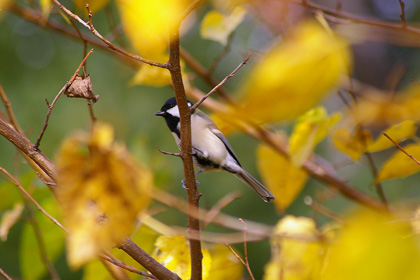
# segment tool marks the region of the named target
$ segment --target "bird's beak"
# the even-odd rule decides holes
[[[164,116],[165,114],[165,112],[163,111],[159,111],[154,114],[156,116]]]

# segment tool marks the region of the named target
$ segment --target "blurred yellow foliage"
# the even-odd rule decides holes
[[[387,135],[397,143],[398,143],[406,139],[414,136],[416,132],[417,128],[415,121],[411,120],[406,120],[394,125],[390,127],[384,131]],[[388,138],[381,134],[377,138],[374,142],[369,145],[368,151],[375,152],[383,150],[395,146]]]
[[[40,3],[42,12],[42,16],[43,20],[47,20],[48,17],[50,13],[52,5],[52,0],[40,0]]]
[[[392,125],[407,120],[420,121],[420,84],[414,83],[400,92],[389,94],[378,93],[373,91],[366,92],[362,95],[364,96],[352,109],[358,120],[365,125]]]
[[[167,268],[178,275],[182,279],[189,279],[191,274],[191,266],[190,251],[188,241],[185,237],[181,236],[160,236],[156,241],[155,245],[157,250],[153,255],[157,261],[158,261]],[[203,248],[202,250],[203,256],[203,279],[208,279],[209,273],[211,266],[212,260],[210,254],[208,250]]]
[[[298,168],[306,161],[315,148],[317,144],[323,140],[327,136],[329,129],[333,127],[340,119],[340,115],[336,114],[329,117],[324,107],[318,107],[310,110],[298,118],[289,142],[291,160]]]
[[[356,161],[365,153],[368,147],[372,142],[372,136],[369,130],[358,128],[351,132],[345,128],[339,128],[334,131],[331,136],[333,143],[336,149],[342,152],[347,155],[352,159]]]
[[[203,279],[214,280],[238,280],[242,279],[243,273],[243,265],[225,245],[215,244],[208,249],[202,247],[203,256]],[[188,241],[184,236],[160,236],[155,243],[156,249],[153,255],[155,258],[167,268],[177,274],[183,279],[190,279],[191,268],[190,251]]]
[[[144,58],[160,62],[166,62],[168,58],[167,51],[169,40],[173,33],[178,27],[180,22],[180,16],[189,3],[189,1],[185,0],[171,1],[173,0],[156,0],[152,1],[144,0],[116,0],[118,6],[125,32],[135,50]],[[168,70],[146,65],[142,65],[131,83],[160,86],[170,84],[171,80]]]
[[[394,154],[384,163],[375,181],[376,182],[392,179],[399,178],[403,178],[418,172],[420,172],[420,165],[415,162],[408,156],[400,150],[396,150]],[[411,144],[403,147],[405,151],[416,159],[420,161],[420,145],[416,144]]]
[[[362,211],[364,212],[358,212],[350,216],[335,242],[332,243],[321,280],[371,280],[375,279],[386,280],[393,280],[398,279],[411,280],[420,279],[420,254],[418,244],[418,238],[412,234],[412,230],[407,222],[403,222],[394,217],[372,212]]]
[[[271,239],[272,256],[270,261],[265,268],[264,280],[291,280],[314,279],[319,279],[322,269],[324,259],[326,255],[326,245],[320,241],[322,236],[317,229],[314,220],[306,217],[296,217],[288,215],[281,219],[277,224],[274,231],[274,235]]]
[[[70,231],[67,242],[68,260],[71,266],[76,268],[93,258],[103,250],[108,249],[115,245],[131,232],[133,224],[140,212],[147,208],[150,200],[149,193],[152,186],[152,176],[150,171],[144,167],[137,164],[125,148],[113,142],[113,131],[110,126],[96,122],[90,135],[84,134],[78,134],[66,139],[62,145],[56,160],[59,174],[59,187],[56,192],[62,208],[66,226]]]
[[[306,172],[302,169],[296,166],[289,160],[271,148],[265,145],[260,145],[257,150],[257,159],[258,169],[262,177],[264,182],[276,198],[273,202],[279,212],[283,212],[296,198],[303,188],[308,177]]]
[[[237,6],[232,10],[230,14],[226,15],[216,10],[212,10],[207,13],[203,20],[201,24],[200,33],[202,38],[213,40],[219,42],[223,45],[227,45],[228,38],[229,36],[243,20],[246,14],[246,10],[241,6]]]
[[[212,258],[211,267],[208,279],[221,280],[238,280],[242,279],[244,266],[234,254],[230,250],[227,246],[219,244],[214,244],[210,249],[210,253]]]
[[[350,63],[350,51],[346,43],[329,32],[314,22],[305,22],[296,27],[280,44],[273,47],[255,68],[240,91],[243,95],[240,104],[244,105],[238,108],[238,112],[242,115],[250,118],[257,122],[276,122],[295,118],[316,105],[332,88],[338,84],[343,75],[347,73]]]
[[[7,241],[7,237],[9,232],[13,225],[15,225],[21,216],[24,206],[22,203],[15,203],[13,209],[8,210],[3,213],[0,223],[0,238],[3,242]]]
[[[79,11],[83,11],[87,16],[87,13],[86,4],[89,4],[89,9],[94,13],[104,8],[110,1],[111,0],[74,0],[75,5],[77,10]]]

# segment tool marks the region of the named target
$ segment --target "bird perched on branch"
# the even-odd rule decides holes
[[[197,175],[205,171],[214,170],[222,170],[234,175],[255,191],[264,201],[269,202],[274,199],[273,194],[251,175],[242,168],[236,155],[225,137],[210,118],[200,110],[196,109],[191,114],[191,125],[193,158],[195,166],[199,168]],[[170,98],[165,102],[160,111],[155,113],[156,116],[162,116],[165,120],[168,127],[172,133],[179,147],[181,141],[180,126],[180,115],[177,103],[175,98]],[[192,105],[189,101],[188,104],[191,108]]]

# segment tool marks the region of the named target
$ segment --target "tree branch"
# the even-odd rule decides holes
[[[175,280],[181,280],[181,278],[176,274],[172,272],[165,267],[148,254],[138,246],[130,238],[126,238],[123,243],[118,247],[123,250],[135,260],[154,275],[160,279]]]
[[[198,215],[199,200],[201,195],[197,189],[196,184],[192,155],[191,126],[191,112],[187,102],[182,76],[180,62],[180,54],[179,31],[177,28],[171,36],[169,49],[169,69],[171,76],[175,96],[180,114],[181,143],[180,152],[183,162],[185,183],[189,210],[188,213],[188,231],[198,235],[200,231],[200,221],[196,218]],[[201,244],[200,240],[194,239],[189,239],[191,259],[191,279],[194,280],[202,279],[202,257]]]

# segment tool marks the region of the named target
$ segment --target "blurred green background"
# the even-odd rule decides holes
[[[170,87],[157,88],[145,86],[130,86],[129,82],[135,73],[133,69],[106,52],[96,49],[87,62],[87,72],[91,75],[94,93],[100,95],[99,101],[94,105],[94,112],[98,120],[112,124],[118,141],[125,143],[134,156],[154,169],[156,187],[185,198],[185,193],[181,186],[183,175],[180,159],[160,154],[156,147],[175,152],[177,147],[163,120],[153,115],[172,94]],[[32,142],[36,141],[44,122],[47,110],[45,99],[51,102],[73,73],[83,58],[83,44],[30,23],[12,13],[4,13],[0,22],[0,82],[11,102],[20,124]],[[230,192],[240,190],[243,196],[226,207],[223,211],[230,215],[274,225],[282,215],[277,214],[273,205],[265,203],[244,184],[229,174],[216,172],[200,175],[201,207],[210,208],[220,199]],[[403,63],[407,68],[407,77],[415,77],[419,70],[416,62],[420,52],[413,49],[388,45],[384,43],[367,42],[355,46],[355,76],[364,81],[380,87],[384,86],[386,78],[395,63]],[[258,11],[254,11],[239,27],[235,33],[232,49],[216,70],[214,77],[219,81],[232,71],[246,56],[250,49],[254,51],[253,59],[232,79],[225,86],[232,94],[259,57],[262,51],[278,33],[267,24],[257,23]],[[76,131],[89,129],[90,119],[86,101],[62,96],[54,108],[40,148],[52,160],[63,138]],[[201,39],[199,35],[199,22],[195,21],[187,35],[182,40],[182,45],[194,58],[207,67],[223,49],[220,44]],[[19,245],[23,222],[19,222],[11,231],[7,242],[0,242],[0,266],[12,276],[19,278]],[[258,141],[242,134],[234,134],[228,137],[244,167],[257,177],[255,150]],[[19,177],[24,176],[31,170],[17,154],[14,148],[6,139],[0,138],[0,165]],[[372,196],[377,196],[370,184],[373,178],[363,159],[359,165],[352,165],[340,169],[339,174]],[[248,243],[248,255],[252,270],[257,280],[262,277],[264,265],[270,259],[270,250],[268,241]],[[308,195],[314,196],[318,191],[326,188],[319,183],[311,179],[302,193],[285,213],[315,217],[320,225],[327,220],[315,213],[303,203],[303,198]],[[420,176],[414,175],[402,185],[400,180],[384,183],[387,197],[400,199],[418,197],[420,192],[416,183]],[[155,215],[158,219],[170,225],[186,225],[186,217],[176,211],[168,210]],[[343,162],[345,158],[333,149],[328,141],[324,141],[317,151],[333,164]],[[64,279],[79,279],[82,272],[70,272],[65,263],[65,256],[61,255],[57,262],[60,275]],[[325,206],[338,213],[354,204],[339,196],[328,201]],[[363,12],[387,19],[387,14],[376,7],[380,1],[366,1]],[[94,15],[94,24],[103,35],[108,33],[105,11],[101,11]],[[331,111],[340,108],[339,99],[333,98],[327,102]],[[193,83],[205,92],[211,89],[197,77]],[[418,8],[410,1],[405,1],[414,12]],[[196,16],[200,19],[205,10],[201,8]],[[282,124],[283,129],[290,131],[290,124]],[[389,4],[392,11],[399,8],[393,4]],[[352,8],[364,1],[354,1]],[[242,246],[236,246],[236,250],[243,251]],[[416,12],[409,14],[415,20]],[[374,160],[381,161],[381,154]],[[210,226],[209,230],[220,230]],[[38,182],[39,188],[45,188]],[[0,209],[0,214],[6,209]]]

